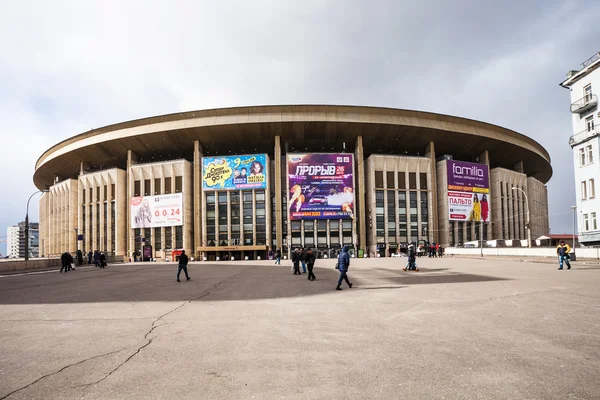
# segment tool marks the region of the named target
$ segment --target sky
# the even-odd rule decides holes
[[[435,112],[485,121],[523,133],[541,143],[551,155],[554,174],[548,185],[551,233],[572,232],[573,218],[571,208],[575,203],[572,151],[567,142],[572,133],[569,91],[557,85],[566,77],[566,73],[600,50],[600,1],[507,0],[335,1],[326,0],[180,1],[54,1],[4,0],[0,14],[0,144],[0,181],[4,192],[0,199],[0,241],[7,227],[24,219],[28,197],[37,190],[32,181],[35,162],[44,151],[61,140],[91,129],[133,119],[176,112],[221,107],[274,104],[339,104],[379,106]],[[37,221],[39,195],[33,197],[29,211],[30,221]],[[0,243],[0,254],[5,252],[4,243]]]

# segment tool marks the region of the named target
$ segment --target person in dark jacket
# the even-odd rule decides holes
[[[182,250],[180,257],[179,255],[179,260],[177,278],[177,282],[181,282],[179,278],[182,270],[185,272],[186,278],[189,281],[191,279],[188,274],[187,266],[188,262],[188,256],[186,255],[184,250]]]
[[[99,258],[100,268],[105,268],[107,264],[106,263],[106,255],[102,252],[100,252]]]
[[[281,265],[281,249],[278,248],[275,255],[276,259],[275,264]]]
[[[88,264],[92,264],[92,260],[93,254],[91,250],[89,250],[87,254],[88,260]]]
[[[301,250],[297,249],[292,253],[292,258],[294,275],[301,275],[300,270],[300,264],[302,256],[300,251]]]
[[[306,265],[306,255],[307,253],[305,248],[303,247],[301,250],[301,261],[300,259],[302,266],[302,273],[306,273],[307,272]]]
[[[568,269],[571,269],[569,252],[570,254],[570,246],[566,244],[564,240],[563,241],[562,240],[557,248],[557,252],[559,263],[559,270],[563,270],[563,263],[567,264]]]
[[[348,252],[349,248],[348,246],[344,246],[341,252],[338,257],[338,262],[337,267],[339,270],[340,274],[337,285],[336,290],[342,290],[341,285],[344,280],[345,280],[350,289],[352,288],[352,284],[349,280],[347,274],[349,268],[350,262],[350,256]]]
[[[69,271],[70,264],[68,260],[69,253],[65,252],[61,254],[61,268],[60,273],[64,272],[63,271],[63,268],[65,273]]]
[[[309,248],[306,253],[306,262],[308,269],[308,280],[312,281],[316,279],[316,278],[313,272],[314,264],[316,260],[316,256],[314,252]]]
[[[416,251],[415,246],[411,244],[408,248],[408,261],[407,266],[403,268],[404,271],[408,270],[412,270],[419,271],[419,270],[416,264]]]
[[[83,255],[82,251],[78,249],[76,253],[77,258],[78,266],[81,266],[83,263]]]
[[[95,250],[93,254],[93,258],[95,267],[99,267],[100,265],[100,254],[98,250]]]

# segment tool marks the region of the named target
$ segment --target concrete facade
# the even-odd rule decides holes
[[[327,106],[268,106],[199,111],[144,119],[98,129],[61,142],[43,154],[36,165],[34,181],[38,187],[50,189],[40,199],[40,246],[44,255],[55,256],[66,250],[99,250],[128,258],[147,244],[152,246],[154,259],[170,258],[171,250],[182,249],[200,259],[265,257],[268,250],[281,248],[285,254],[295,247],[314,247],[319,256],[333,256],[344,244],[370,255],[386,256],[401,249],[409,241],[435,242],[446,246],[481,239],[526,239],[524,195],[505,192],[507,185],[516,185],[528,193],[533,235],[548,233],[547,192],[545,184],[552,174],[548,153],[536,142],[518,133],[496,126],[455,117],[412,111],[365,107]],[[311,153],[354,153],[355,219],[289,221],[287,200],[289,196],[286,161],[288,154]],[[475,223],[452,223],[448,222],[447,181],[444,158],[489,164],[490,170],[492,223],[478,227]],[[232,148],[238,154],[267,154],[269,159],[269,177],[266,190],[206,191],[202,189],[202,156],[232,155]],[[130,198],[172,193],[183,192],[184,214],[182,227],[131,229]],[[98,149],[92,160],[88,153],[90,147]],[[77,242],[76,233],[84,236]]]

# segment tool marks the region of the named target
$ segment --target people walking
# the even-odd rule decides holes
[[[348,246],[344,246],[341,252],[338,257],[337,269],[339,269],[340,274],[337,285],[336,290],[342,290],[341,286],[344,279],[350,289],[352,288],[352,284],[349,280],[347,274],[349,268],[350,262],[350,257],[348,253],[349,248]]]
[[[293,252],[292,256],[293,268],[294,275],[301,275],[300,271],[301,253],[299,249],[297,249]]]
[[[280,265],[281,263],[281,250],[279,247],[276,251],[276,259],[275,264],[276,264]]]
[[[438,248],[438,255],[441,259],[443,256],[443,247],[440,245]]]
[[[177,282],[181,282],[180,279],[180,274],[182,270],[185,272],[186,280],[190,280],[191,279],[188,274],[187,263],[188,265],[188,257],[185,253],[185,250],[181,250],[181,254],[179,257],[178,271],[177,276]]]
[[[83,254],[81,250],[79,248],[76,253],[78,266],[79,266],[83,265]]]
[[[303,247],[301,250],[301,259],[302,269],[302,273],[306,273],[307,272],[306,265],[306,249]]]
[[[100,252],[99,259],[100,264],[100,268],[105,268],[107,264],[106,263],[106,256],[104,252]]]
[[[563,270],[563,263],[564,261],[567,265],[567,269],[571,269],[569,251],[570,253],[570,247],[564,240],[560,242],[559,246],[557,246],[557,253],[559,261],[559,270]]]
[[[88,260],[88,264],[92,264],[92,260],[93,254],[91,250],[89,250],[87,254]]]
[[[410,244],[408,248],[408,260],[407,265],[402,269],[405,271],[410,270],[419,271],[418,267],[416,263],[416,252],[415,248],[413,244]]]
[[[313,252],[311,248],[309,248],[306,253],[306,262],[308,270],[309,275],[308,276],[308,280],[312,281],[316,279],[316,277],[313,272],[314,264],[316,260],[316,256],[314,252]]]

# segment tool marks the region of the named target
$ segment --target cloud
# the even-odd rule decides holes
[[[242,105],[294,103],[318,103],[374,105],[433,111],[482,120],[522,132],[543,144],[552,156],[555,174],[549,186],[552,231],[571,231],[570,205],[575,203],[571,149],[567,145],[571,131],[568,92],[558,86],[565,73],[597,50],[600,34],[595,28],[600,12],[600,5],[593,1],[480,1],[475,8],[471,1],[290,1],[258,0],[251,2],[161,1],[58,1],[44,3],[29,1],[8,1],[0,15],[0,49],[0,117],[3,121],[0,138],[5,145],[0,162],[4,195],[0,201],[0,231],[21,219],[27,198],[35,190],[32,181],[34,163],[43,151],[58,141],[90,129],[130,119],[187,110]]]

